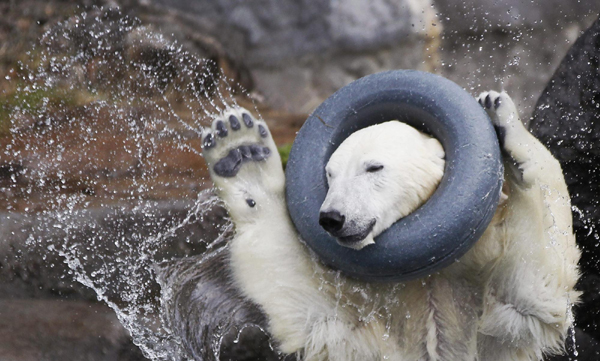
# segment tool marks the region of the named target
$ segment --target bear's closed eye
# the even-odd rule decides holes
[[[368,165],[366,171],[370,173],[376,172],[381,170],[385,167],[384,166],[379,164],[375,164],[373,165]]]

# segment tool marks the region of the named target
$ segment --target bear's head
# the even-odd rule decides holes
[[[414,211],[432,195],[442,178],[445,164],[444,151],[439,141],[399,121],[390,121],[362,129],[350,135],[335,151],[326,166],[327,179],[329,187],[327,195],[321,207],[319,222],[321,226],[344,246],[356,249],[360,249],[374,242],[374,238],[398,220]]]

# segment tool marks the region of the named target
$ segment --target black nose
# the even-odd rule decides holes
[[[342,229],[345,220],[345,216],[341,215],[339,212],[334,210],[335,211],[324,212],[320,212],[319,223],[326,231],[330,233],[334,233]]]

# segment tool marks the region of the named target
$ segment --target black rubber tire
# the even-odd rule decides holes
[[[405,281],[424,276],[449,265],[467,252],[485,231],[497,208],[503,180],[503,168],[497,136],[487,114],[472,96],[456,84],[440,76],[418,71],[398,70],[370,75],[355,81],[335,93],[316,109],[301,128],[293,145],[286,168],[286,193],[288,208],[292,219],[302,238],[325,264],[351,277],[368,281]],[[319,225],[319,210],[327,192],[327,182],[324,169],[332,153],[352,132],[365,127],[396,119],[435,136],[442,143],[446,154],[446,163],[444,176],[438,188],[431,198],[416,211],[400,220],[375,239],[375,243],[358,251],[341,246]]]

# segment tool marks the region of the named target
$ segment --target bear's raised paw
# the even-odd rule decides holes
[[[220,114],[215,118],[210,129],[206,130],[203,137],[203,153],[214,174],[221,177],[232,177],[236,176],[244,163],[266,161],[276,149],[264,122],[256,120],[248,111],[242,108],[232,109]]]
[[[215,116],[211,127],[203,130],[202,144],[203,154],[209,168],[212,180],[223,197],[227,192],[232,198],[236,194],[243,194],[247,197],[261,189],[260,193],[282,192],[284,185],[284,176],[279,154],[266,124],[263,120],[255,118],[247,109],[236,107],[227,110]]]
[[[505,146],[505,142],[508,132],[512,132],[515,128],[518,131],[524,130],[515,105],[510,97],[504,92],[489,91],[481,93],[478,98],[478,102],[486,111],[492,122],[498,136],[499,143],[503,149]]]
[[[519,116],[516,106],[506,92],[489,91],[481,93],[477,99],[489,116],[496,131],[501,149],[505,158],[509,160],[509,169],[515,176],[514,180],[525,186],[534,184],[539,179],[548,178],[548,172],[553,172],[560,176],[562,172],[558,163],[541,143],[529,133]]]

